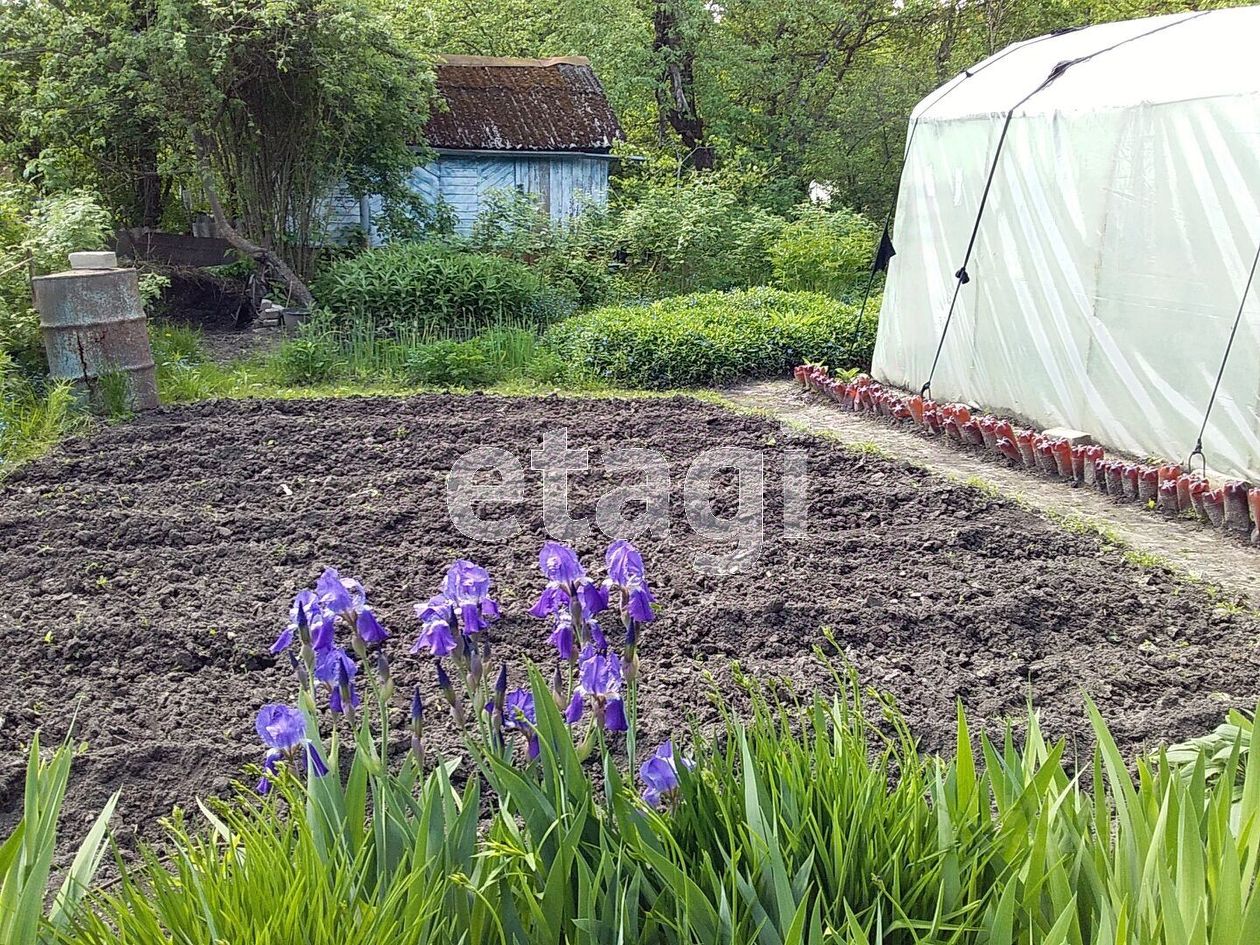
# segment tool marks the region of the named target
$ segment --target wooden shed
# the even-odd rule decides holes
[[[459,231],[466,234],[494,191],[515,190],[534,195],[557,222],[577,214],[585,205],[606,203],[612,145],[623,137],[619,122],[588,59],[581,57],[533,59],[446,55],[436,63],[437,89],[443,101],[435,110],[424,132],[428,146],[438,154],[433,162],[414,169],[412,187],[429,202],[443,201],[454,213]],[[359,227],[375,236],[371,222],[380,201],[367,197],[358,203],[337,200],[332,229]]]

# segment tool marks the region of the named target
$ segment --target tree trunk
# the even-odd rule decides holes
[[[201,178],[217,229],[234,249],[255,260],[265,273],[273,274],[285,284],[290,299],[303,308],[310,308],[315,302],[309,289],[288,264],[275,252],[251,242],[235,229],[229,220],[220,199],[210,170],[204,143],[198,142]]]
[[[662,70],[656,94],[659,113],[680,138],[688,153],[685,163],[697,169],[712,169],[717,161],[714,149],[708,145],[703,120],[696,105],[694,86],[694,68],[696,52],[681,33],[677,6],[678,0],[656,0],[653,10],[654,39],[653,50],[662,63]]]
[[[158,157],[156,145],[157,131],[153,128],[146,128],[142,131],[151,133],[150,143],[140,145],[137,157],[137,206],[139,213],[139,225],[146,228],[155,229],[160,225],[163,194],[163,186],[158,167]]]

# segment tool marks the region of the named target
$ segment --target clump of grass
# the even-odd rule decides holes
[[[284,343],[264,365],[278,384],[308,387],[335,384],[375,387],[394,385],[410,389],[487,387],[499,384],[554,383],[564,374],[563,365],[556,355],[543,346],[536,330],[510,326],[491,329],[464,341],[402,325],[386,331],[368,318],[350,322],[317,314],[303,327],[299,336]]]
[[[677,765],[678,793],[664,810],[645,810],[616,766],[606,761],[599,786],[592,782],[541,677],[533,675],[543,752],[538,769],[522,772],[489,748],[470,747],[474,769],[463,792],[456,792],[443,765],[418,782],[414,766],[390,775],[374,753],[361,777],[310,789],[287,779],[269,799],[247,799],[209,814],[209,829],[174,823],[166,863],[149,854],[114,892],[96,896],[64,941],[78,945],[246,939],[263,927],[275,941],[387,943],[417,941],[696,943],[700,942],[1009,945],[1024,943],[1155,945],[1248,943],[1260,936],[1260,898],[1255,867],[1260,856],[1260,762],[1229,731],[1215,733],[1210,768],[1198,746],[1127,765],[1094,706],[1087,707],[1096,747],[1085,763],[1094,791],[1085,790],[1062,742],[1048,743],[1030,712],[1021,749],[1009,727],[1000,743],[972,733],[960,707],[952,758],[925,755],[889,700],[865,700],[853,679],[837,679],[839,694],[798,701],[754,688],[747,722],[725,711],[715,733],[673,749],[695,765]],[[479,825],[483,781],[499,799]]]
[[[130,380],[127,374],[119,371],[110,371],[99,376],[94,383],[95,390],[94,407],[99,413],[110,420],[118,421],[130,418],[134,412],[134,400]]]
[[[114,794],[87,833],[46,913],[45,906],[57,842],[60,811],[70,777],[72,749],[65,743],[47,760],[42,757],[37,733],[29,747],[23,802],[23,815],[11,835],[0,844],[0,943],[31,943],[51,940],[47,932],[63,931],[76,911],[102,858],[107,823],[118,801],[118,793]]]
[[[4,354],[0,351],[0,476],[25,461],[43,454],[63,436],[87,421],[70,385],[60,382],[32,380],[17,372]]]

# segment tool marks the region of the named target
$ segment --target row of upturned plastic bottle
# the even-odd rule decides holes
[[[1205,477],[1186,471],[1178,464],[1148,465],[1107,458],[1102,446],[1074,444],[990,415],[973,416],[969,407],[956,403],[940,403],[884,386],[862,373],[849,382],[830,375],[825,367],[801,364],[793,373],[801,386],[833,399],[844,409],[872,413],[900,423],[916,425],[923,433],[942,436],[958,444],[984,448],[1006,458],[1009,462],[1104,493],[1120,501],[1138,501],[1168,515],[1193,514],[1205,523],[1260,544],[1260,489],[1243,480],[1228,480],[1215,489]]]

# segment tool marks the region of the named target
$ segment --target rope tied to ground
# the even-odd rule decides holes
[[[1258,243],[1256,253],[1254,257],[1240,297],[1238,309],[1227,341],[1220,365],[1194,446],[1187,459],[1187,471],[1191,471],[1195,456],[1199,457],[1205,478],[1207,466],[1206,457],[1203,448],[1203,439],[1219,390],[1246,306],[1247,299],[1250,293],[1260,261],[1260,243]]]

